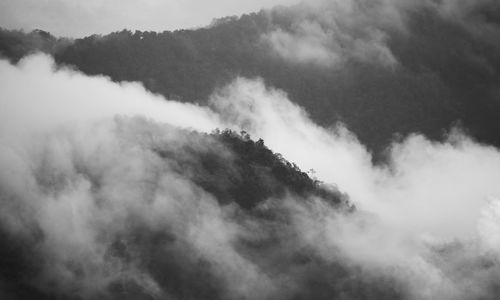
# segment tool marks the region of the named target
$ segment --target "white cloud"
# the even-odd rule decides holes
[[[89,77],[77,72],[66,69],[54,73],[52,60],[48,56],[36,55],[25,58],[18,66],[13,66],[4,60],[0,61],[0,71],[2,106],[0,113],[2,124],[0,132],[11,132],[19,130],[38,130],[44,127],[51,127],[60,126],[69,122],[89,122],[109,118],[115,115],[142,115],[155,120],[200,130],[208,130],[218,126],[216,118],[208,109],[199,106],[174,102],[165,102],[163,97],[149,93],[140,83],[126,83],[118,84],[112,83],[110,79],[103,77]]]
[[[491,248],[498,243],[494,236],[500,234],[496,211],[497,202],[487,202],[490,197],[500,197],[500,153],[496,148],[478,144],[458,131],[453,131],[445,143],[432,142],[419,135],[410,136],[400,143],[392,144],[388,165],[374,166],[366,149],[345,129],[325,129],[314,124],[302,109],[288,101],[284,93],[265,86],[262,82],[240,79],[218,93],[213,100],[213,105],[229,125],[247,131],[255,138],[263,138],[270,147],[305,170],[314,169],[319,179],[336,185],[350,197],[360,212],[353,215],[344,216],[319,203],[317,207],[297,208],[297,229],[308,242],[327,258],[339,260],[337,249],[341,248],[343,257],[374,272],[390,273],[407,284],[411,293],[419,299],[452,299],[485,296],[488,282],[497,278],[500,267],[495,261],[490,269],[471,268],[461,272],[469,264],[479,265],[481,260],[488,260],[480,249],[484,244]]]

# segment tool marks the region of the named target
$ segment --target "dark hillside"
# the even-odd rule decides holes
[[[294,164],[287,161],[278,154],[274,153],[265,146],[262,140],[254,141],[244,132],[240,134],[230,130],[226,130],[201,137],[208,144],[216,143],[225,149],[206,147],[203,151],[189,144],[183,145],[181,149],[156,149],[159,156],[165,159],[174,159],[178,167],[178,171],[188,174],[194,182],[215,196],[223,205],[234,202],[243,208],[250,209],[267,199],[284,197],[289,193],[301,197],[317,196],[326,200],[332,204],[341,206],[346,204],[344,197],[332,187],[326,187],[322,183],[310,178],[307,174],[303,172]],[[228,151],[232,155],[220,155]],[[179,156],[179,150],[184,154]]]
[[[21,31],[11,31],[0,28],[0,57],[6,57],[13,62],[17,62],[24,56],[40,51],[45,53],[52,54],[56,52],[58,48],[64,48],[70,43],[71,43],[69,39],[57,38],[53,36],[48,32],[40,30],[35,30],[28,33]]]
[[[140,81],[150,90],[171,99],[192,102],[205,103],[214,89],[228,83],[237,76],[262,77],[267,84],[286,91],[292,101],[304,107],[315,121],[323,125],[330,125],[342,121],[371,149],[379,154],[396,135],[419,132],[437,140],[453,126],[461,125],[480,141],[500,146],[500,137],[496,131],[500,126],[500,54],[500,29],[495,1],[483,1],[458,17],[447,17],[441,12],[422,5],[402,12],[406,27],[403,31],[398,27],[372,24],[373,29],[386,35],[386,46],[397,63],[389,67],[363,58],[349,57],[338,66],[331,67],[285,59],[276,54],[262,39],[271,32],[292,32],[302,21],[315,22],[318,17],[313,13],[307,16],[303,7],[278,7],[272,10],[218,20],[206,28],[157,33],[124,30],[103,36],[88,36],[53,52],[58,63],[73,65],[87,74],[104,74],[116,81]],[[4,54],[14,59],[33,51],[33,33],[25,35],[2,31],[3,41],[9,36],[16,35],[15,42],[1,45]],[[343,34],[356,40],[359,29],[346,29]],[[44,44],[39,48],[49,52],[55,48]],[[342,45],[350,56],[350,44]]]
[[[97,247],[104,250],[93,254],[95,259],[103,259],[103,265],[95,266],[79,256],[57,257],[44,256],[51,243],[49,236],[35,220],[27,226],[24,235],[16,235],[0,223],[0,296],[4,299],[162,299],[173,297],[180,299],[232,299],[241,293],[232,283],[239,285],[238,279],[258,268],[260,278],[252,278],[252,284],[268,281],[273,285],[250,296],[256,299],[330,299],[334,298],[371,299],[399,299],[403,297],[403,287],[388,275],[367,273],[340,260],[327,260],[309,248],[293,224],[294,212],[286,208],[294,203],[307,207],[307,203],[318,200],[339,212],[352,213],[352,208],[345,197],[333,188],[324,186],[267,148],[261,140],[254,142],[246,133],[238,134],[229,130],[207,134],[164,128],[175,138],[158,144],[149,154],[155,155],[156,171],[150,170],[152,178],[137,184],[149,187],[137,195],[125,195],[134,197],[133,204],[119,203],[114,213],[126,212],[125,224],[117,229],[111,225],[91,224],[94,239],[89,240],[88,248]],[[90,205],[96,205],[98,212],[113,217],[114,202],[121,201],[105,192],[110,179],[82,161],[75,160],[80,174],[92,183]],[[185,198],[175,193],[157,195],[161,189],[163,174],[158,170],[168,170],[170,178],[181,178],[192,183],[189,188],[193,198]],[[219,228],[214,236],[193,236],[192,226],[208,220],[217,224],[218,215],[212,215],[214,209],[212,205],[220,205],[227,228]],[[40,187],[50,192],[54,187],[50,167],[40,171]],[[120,121],[127,136],[135,128],[149,128],[141,122]],[[220,235],[237,228],[242,231],[229,241],[220,240]],[[217,252],[199,248],[198,239],[216,247]],[[160,215],[154,209],[161,209],[158,202],[172,205]],[[202,190],[212,195],[218,204],[200,196]],[[94,280],[94,275],[104,279],[98,284],[87,286],[86,282]],[[237,265],[226,265],[227,255],[233,255]],[[231,269],[241,266],[233,276],[238,276],[234,281],[231,277]],[[71,182],[66,178],[59,178],[61,185]],[[53,259],[61,264],[56,267],[50,264]],[[182,208],[174,215],[168,211]],[[146,219],[141,214],[141,208],[145,209]],[[60,284],[59,280],[68,282],[68,286]],[[158,134],[154,129],[149,133]]]

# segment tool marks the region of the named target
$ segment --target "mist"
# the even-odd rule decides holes
[[[490,0],[478,1],[412,1],[378,0],[374,1],[360,0],[305,0],[294,6],[274,8],[271,18],[276,25],[262,35],[261,41],[269,46],[270,50],[292,64],[308,64],[322,68],[338,69],[350,62],[362,63],[389,69],[400,67],[400,54],[396,45],[398,38],[405,40],[419,37],[418,28],[412,27],[419,14],[432,16],[447,24],[439,27],[443,37],[452,39],[458,32],[463,31],[462,35],[472,37],[478,43],[485,43],[490,47],[497,48],[499,30],[495,15],[498,10],[498,2]],[[488,57],[487,60],[495,60],[486,49],[467,54],[467,47],[460,45],[462,60],[474,55]],[[456,31],[446,31],[446,26],[456,26]],[[423,43],[432,43],[432,40],[424,40]],[[433,45],[427,45],[426,49],[431,49]],[[409,62],[404,61],[403,66]]]
[[[373,164],[371,154],[342,123],[327,129],[314,123],[303,109],[290,101],[284,92],[267,85],[260,79],[237,78],[230,84],[215,91],[206,107],[172,101],[148,92],[138,83],[114,83],[105,77],[90,77],[68,68],[56,68],[50,56],[36,55],[25,58],[17,66],[1,60],[0,67],[0,199],[2,206],[0,216],[2,260],[10,260],[12,268],[2,272],[0,294],[6,298],[146,298],[207,298],[230,299],[322,298],[491,299],[498,297],[500,208],[500,152],[494,147],[477,143],[458,128],[450,128],[446,142],[432,142],[417,133],[393,142],[387,150],[385,163]],[[235,153],[207,134],[217,128],[248,132],[253,140],[262,138],[267,146],[327,185],[355,206],[354,210],[336,206],[320,196],[289,193],[267,199],[251,209],[224,202],[193,178],[201,170],[200,155],[209,152],[226,161],[230,170]],[[169,155],[159,155],[159,149]]]

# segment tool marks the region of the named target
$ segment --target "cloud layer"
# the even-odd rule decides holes
[[[239,79],[213,94],[209,107],[200,107],[166,100],[148,93],[138,84],[116,84],[103,77],[88,77],[67,69],[54,70],[52,60],[45,56],[31,56],[16,66],[0,62],[0,184],[2,252],[21,271],[3,271],[0,292],[7,297],[32,290],[47,296],[79,296],[85,298],[119,297],[124,298],[251,298],[255,299],[343,297],[352,298],[466,299],[485,298],[495,299],[500,272],[498,247],[500,156],[498,149],[478,144],[458,131],[452,131],[445,143],[431,142],[416,134],[392,145],[387,165],[372,165],[370,153],[342,125],[329,129],[315,125],[301,108],[291,103],[284,92],[268,87],[260,80]],[[298,197],[294,194],[266,201],[250,211],[235,205],[221,205],[219,199],[196,183],[181,161],[196,164],[197,155],[189,156],[183,147],[190,146],[195,154],[211,149],[227,162],[232,152],[210,138],[190,133],[189,128],[208,133],[216,127],[248,131],[253,138],[263,138],[269,147],[325,182],[334,185],[356,205],[355,212],[346,212],[315,196]],[[161,157],[155,149],[164,149],[171,156]]]

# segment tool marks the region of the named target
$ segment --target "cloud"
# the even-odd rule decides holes
[[[388,5],[387,1],[306,1],[294,7],[288,8],[279,8],[269,11],[275,28],[262,35],[262,41],[266,44],[277,54],[287,60],[297,63],[312,63],[316,65],[329,67],[341,65],[352,60],[389,67],[395,66],[397,61],[387,45],[388,35],[385,30],[403,25],[401,13],[398,9],[398,5]],[[285,20],[287,15],[293,15],[288,25]]]
[[[43,295],[76,296],[87,298],[241,298],[268,299],[272,298],[369,297],[375,298],[446,299],[495,298],[496,283],[500,277],[499,254],[497,250],[500,152],[495,148],[477,143],[458,130],[452,131],[444,143],[432,142],[419,135],[412,135],[391,145],[387,164],[373,165],[370,154],[342,124],[326,129],[311,121],[303,109],[290,102],[284,92],[267,86],[260,80],[239,79],[214,93],[208,108],[175,102],[147,93],[139,84],[116,84],[103,77],[89,77],[67,69],[54,69],[52,59],[38,55],[27,58],[18,67],[2,61],[0,65],[0,199],[2,207],[0,214],[0,250],[22,275],[9,269],[0,273],[2,294],[18,297],[22,284]],[[317,196],[300,197],[291,193],[268,199],[249,211],[234,203],[224,204],[192,178],[192,171],[200,170],[199,155],[211,151],[230,167],[232,151],[209,136],[190,131],[210,132],[215,127],[245,130],[254,138],[263,138],[268,146],[305,170],[314,169],[317,178],[338,188],[357,206],[355,211],[347,212]],[[169,154],[159,156],[158,148]]]
[[[3,105],[4,109],[0,113],[3,125],[1,131],[8,132],[19,130],[35,130],[41,127],[51,127],[60,126],[68,122],[87,122],[108,118],[115,115],[143,115],[155,120],[200,130],[208,130],[217,126],[216,119],[207,109],[195,105],[183,104],[176,102],[165,102],[163,97],[151,94],[139,83],[130,83],[114,84],[106,77],[88,77],[80,73],[67,69],[54,73],[54,65],[49,57],[40,54],[23,59],[18,66],[13,66],[5,61],[1,61],[1,72]],[[53,97],[56,90],[58,97]]]
[[[269,89],[260,81],[251,81],[240,79],[220,92],[213,99],[214,107],[229,125],[248,132],[254,136],[263,138],[272,149],[281,153],[305,170],[314,169],[318,178],[337,185],[344,192],[362,209],[371,210],[402,210],[392,217],[403,217],[402,223],[408,223],[413,217],[415,223],[433,224],[433,229],[451,234],[462,236],[473,230],[480,209],[489,195],[497,195],[500,191],[495,184],[500,175],[500,156],[496,148],[478,144],[457,130],[451,131],[447,141],[442,143],[428,141],[425,137],[418,135],[411,135],[399,143],[394,143],[389,152],[389,165],[373,165],[370,154],[346,129],[338,126],[333,129],[325,129],[313,123],[302,109],[288,101],[285,94],[279,90]],[[411,215],[404,215],[402,211],[411,211]],[[454,203],[461,205],[450,210]],[[450,218],[451,225],[444,222]]]
[[[263,37],[264,41],[268,42],[278,54],[287,59],[292,61],[303,62],[312,62],[319,65],[325,64],[328,66],[337,63],[340,59],[340,55],[330,50],[330,47],[336,47],[335,42],[330,34],[326,32],[316,23],[304,22],[298,26],[296,34],[291,34],[279,29],[277,29],[267,34]]]
[[[326,182],[336,184],[339,189],[347,194],[360,211],[356,214],[343,216],[321,205],[294,215],[298,223],[297,230],[326,257],[338,258],[337,249],[351,261],[375,272],[388,272],[405,281],[413,297],[428,299],[437,298],[446,299],[486,297],[493,287],[491,283],[498,278],[497,256],[491,258],[479,250],[485,242],[491,249],[497,229],[496,200],[487,200],[500,195],[497,183],[500,178],[500,152],[494,147],[478,144],[457,130],[452,130],[444,143],[432,142],[419,135],[411,135],[399,143],[394,143],[389,152],[389,163],[382,165],[372,165],[370,154],[350,133],[341,127],[330,129],[321,128],[308,119],[307,115],[302,109],[288,101],[283,92],[267,87],[261,82],[241,79],[219,92],[212,103],[229,124],[265,140],[269,146],[306,170],[314,168],[317,177]],[[459,272],[468,264],[475,265],[470,270]],[[488,261],[489,267],[480,268],[481,261]]]

